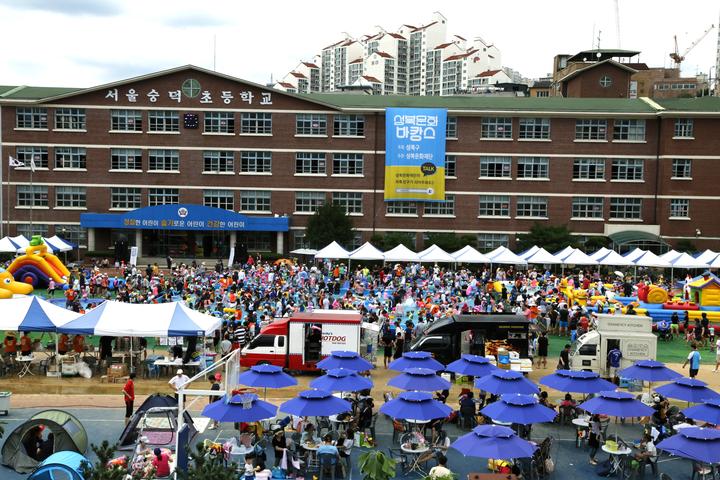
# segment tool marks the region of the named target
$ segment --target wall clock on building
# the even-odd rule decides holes
[[[185,113],[183,117],[184,121],[184,129],[197,129],[199,125],[199,118],[198,114],[194,113]]]

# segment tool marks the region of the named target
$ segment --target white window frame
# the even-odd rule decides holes
[[[87,191],[86,187],[72,186],[55,186],[55,204],[56,208],[83,209],[87,208]]]
[[[119,132],[142,132],[143,128],[143,116],[142,111],[138,110],[124,109],[112,109],[110,112],[110,131]]]
[[[457,156],[453,154],[445,155],[445,178],[449,178],[453,179],[457,178]]]
[[[113,148],[110,152],[110,158],[111,162],[110,169],[112,171],[133,171],[142,172],[142,152],[140,149],[122,148]]]
[[[576,119],[575,136],[575,141],[603,142],[607,141],[607,120],[601,119]]]
[[[333,120],[333,137],[365,137],[365,119],[364,115],[344,115],[334,115]]]
[[[148,206],[180,204],[179,189],[173,188],[152,188],[148,190]]]
[[[690,199],[670,199],[670,206],[669,219],[690,219],[690,214],[689,210],[690,204]]]
[[[208,207],[224,209],[225,210],[234,211],[234,193],[232,190],[218,189],[205,189],[203,192],[203,205]]]
[[[85,147],[54,147],[55,162],[54,169],[57,170],[86,170],[87,166],[87,155]]]
[[[211,134],[234,134],[235,126],[235,116],[234,112],[204,112],[204,133]]]
[[[606,169],[606,161],[602,158],[575,158],[573,164],[573,170],[572,177],[574,181],[605,181]],[[596,175],[590,175],[593,171]]]
[[[408,201],[392,201],[390,202],[386,202],[386,216],[399,216],[418,217],[418,208],[416,202]]]
[[[517,174],[516,178],[519,180],[549,180],[549,157],[518,157],[517,162]]]
[[[333,153],[333,166],[332,175],[351,176],[355,176],[360,177],[364,175],[364,155],[360,153]]]
[[[646,138],[646,121],[642,119],[615,119],[613,125],[613,141],[630,142],[645,142]]]
[[[55,108],[55,130],[61,130],[82,131],[86,130],[86,113],[84,108]]]
[[[203,151],[203,174],[234,174],[234,151],[214,150],[210,150],[208,151]]]
[[[458,116],[448,116],[446,119],[446,139],[450,139],[453,140],[458,138]]]
[[[362,192],[332,192],[331,199],[332,203],[343,207],[347,215],[363,215],[363,196]]]
[[[180,152],[176,149],[150,149],[148,152],[148,172],[180,172]]]
[[[25,208],[49,208],[48,188],[47,186],[39,185],[16,185],[16,207]]]
[[[482,117],[481,122],[481,139],[488,140],[512,140],[512,117]]]
[[[49,160],[48,147],[44,146],[18,146],[16,149],[16,153],[15,158],[24,163],[24,167],[18,167],[18,169],[27,170],[31,170],[31,159],[34,159],[35,168],[44,170],[49,168]]]
[[[180,129],[180,115],[178,111],[168,110],[148,110],[148,133],[179,133]]]
[[[519,118],[519,131],[518,140],[550,140],[551,122],[549,118],[542,118],[533,117],[529,118]]]
[[[611,181],[620,182],[640,182],[644,181],[644,159],[639,159],[618,158],[612,159],[611,174]]]
[[[319,191],[303,191],[295,193],[295,213],[304,214],[314,214],[316,210],[323,206],[327,200],[326,197],[325,192]]]
[[[493,217],[510,218],[510,195],[481,195],[479,198],[479,217]]]
[[[541,196],[518,196],[516,199],[516,217],[519,218],[542,218],[540,219],[548,218],[548,198]]]
[[[671,172],[671,179],[692,180],[692,159],[684,159],[672,159]],[[682,166],[679,164],[682,163]]]
[[[604,201],[603,197],[581,196],[576,197],[572,197],[571,217],[575,219],[595,219],[602,220],[604,217]]]
[[[512,179],[512,158],[509,156],[480,156],[480,179]],[[501,175],[491,175],[489,174],[497,173],[498,170]],[[491,167],[491,165],[496,165],[494,164],[500,165]]]
[[[298,136],[327,136],[327,114],[317,114],[303,113],[301,114],[296,114],[296,130],[295,134]]]
[[[48,130],[48,113],[47,108],[39,107],[16,107],[16,128],[19,129]]]
[[[130,210],[140,208],[142,207],[142,192],[140,188],[130,187],[111,187],[110,192],[110,210]]]
[[[240,151],[240,174],[272,174],[272,152],[268,151]]]
[[[627,197],[611,197],[610,202],[610,220],[642,220],[642,209],[643,207],[641,198]]]
[[[264,112],[241,112],[241,128],[240,135],[272,135],[272,113]]]
[[[323,152],[297,152],[295,156],[295,175],[302,175],[325,176],[327,171],[327,154]]]
[[[424,217],[438,216],[447,217],[455,217],[455,194],[445,194],[445,200],[440,202],[431,202],[425,203],[423,214]]]
[[[501,246],[507,247],[509,244],[509,234],[487,233],[477,233],[477,239],[478,245],[481,250],[485,250],[489,251]]]
[[[244,212],[261,213],[272,213],[272,192],[265,190],[242,190],[240,194],[240,211]]]
[[[694,123],[693,119],[689,118],[676,118],[674,125],[674,132],[673,139],[694,139]]]

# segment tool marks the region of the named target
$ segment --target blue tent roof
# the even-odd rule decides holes
[[[95,327],[108,304],[107,300],[93,309],[88,311],[75,320],[69,322],[58,329],[59,332],[72,334],[93,335],[95,330]]]
[[[38,465],[37,469],[28,477],[28,480],[51,478],[55,477],[50,475],[45,476],[44,473],[55,468],[61,468],[64,470],[72,472],[77,475],[76,479],[83,480],[81,467],[84,462],[89,463],[88,459],[79,453],[70,451],[61,451],[51,455]]]

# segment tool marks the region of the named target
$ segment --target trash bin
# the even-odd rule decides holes
[[[10,400],[12,393],[7,391],[0,391],[0,412],[2,412],[2,415],[8,415],[10,407]]]

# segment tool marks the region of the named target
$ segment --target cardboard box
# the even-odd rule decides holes
[[[122,377],[128,375],[128,370],[127,365],[123,364],[114,364],[108,367],[107,374],[109,377]]]

